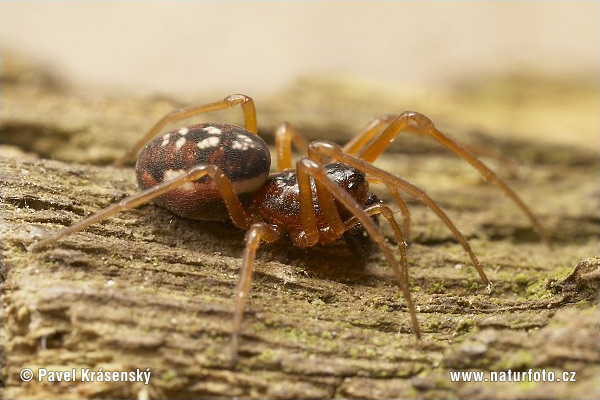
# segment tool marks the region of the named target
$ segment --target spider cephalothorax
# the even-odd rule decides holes
[[[324,141],[308,142],[286,122],[276,130],[277,172],[269,176],[270,156],[267,145],[257,134],[256,114],[253,99],[244,95],[231,95],[218,102],[173,111],[160,120],[120,161],[126,161],[140,152],[136,166],[137,179],[142,191],[32,245],[31,250],[38,250],[66,236],[122,211],[152,201],[183,217],[202,220],[229,219],[238,227],[247,231],[239,283],[235,292],[235,308],[231,350],[233,359],[237,356],[238,341],[245,304],[249,294],[252,271],[257,249],[261,241],[272,242],[287,234],[295,246],[304,247],[328,243],[343,237],[356,250],[370,246],[362,239],[365,233],[381,251],[391,267],[406,300],[414,333],[419,338],[421,334],[414,305],[407,284],[406,240],[409,235],[409,214],[400,192],[419,200],[436,213],[465,249],[484,284],[489,285],[489,281],[467,241],[440,207],[423,191],[400,178],[371,164],[388,146],[397,135],[404,131],[430,137],[471,164],[488,180],[500,187],[527,215],[544,240],[548,240],[536,217],[515,192],[492,171],[467,150],[442,134],[428,118],[416,112],[406,112],[374,119],[343,147]],[[244,127],[220,123],[206,123],[183,127],[167,132],[152,140],[168,124],[194,115],[233,107],[240,104],[244,114]],[[385,185],[394,197],[404,216],[403,230],[398,225],[391,209],[369,193],[369,181]],[[382,217],[392,226],[402,261],[398,265],[391,248],[379,228],[377,216]],[[292,170],[291,151],[292,143],[309,154],[298,160]]]
[[[299,247],[306,247],[304,231],[301,215],[300,196],[297,174],[295,170],[290,169],[271,175],[268,179],[254,196],[251,210],[263,220],[271,224],[277,224],[284,227],[293,243]],[[361,171],[341,163],[333,163],[324,166],[327,177],[351,194],[353,198],[363,209],[367,207],[367,201],[369,197],[367,178]],[[340,236],[331,230],[325,214],[319,206],[314,180],[311,184],[312,199],[319,236],[318,242],[324,245],[340,238]],[[336,210],[343,219],[348,219],[352,214],[336,201]]]

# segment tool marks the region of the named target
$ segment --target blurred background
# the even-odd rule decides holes
[[[0,3],[2,54],[17,54],[36,61],[68,83],[72,92],[96,96],[119,93],[129,96],[162,96],[183,102],[219,98],[231,92],[249,93],[258,99],[268,93],[292,92],[317,78],[367,93],[363,99],[386,99],[391,108],[373,112],[382,113],[416,108],[448,121],[459,119],[474,129],[502,129],[517,136],[527,132],[557,143],[597,144],[600,37],[599,3],[594,1],[512,1],[459,2],[363,1],[344,3],[336,1],[273,2],[257,1],[143,2],[4,1]],[[326,108],[340,85],[325,85],[329,98],[318,106]],[[521,110],[527,102],[526,116]],[[347,90],[336,95],[349,95]]]
[[[341,2],[333,1],[282,2],[238,1],[216,2],[109,2],[35,1],[19,2],[3,1],[1,31],[3,46],[17,49],[41,60],[76,84],[132,90],[148,93],[160,92],[180,96],[208,90],[252,92],[277,89],[303,74],[318,72],[350,72],[367,78],[411,86],[431,88],[450,79],[464,79],[482,75],[533,72],[572,77],[597,76],[600,44],[598,3],[593,1],[513,2],[496,1],[476,2]]]

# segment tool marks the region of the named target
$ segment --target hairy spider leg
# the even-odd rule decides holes
[[[179,187],[187,182],[195,181],[207,175],[211,177],[215,182],[221,193],[223,199],[233,223],[239,228],[246,229],[250,224],[250,220],[241,203],[234,191],[228,178],[218,166],[210,164],[205,165],[199,165],[193,168],[181,175],[171,180],[159,184],[153,187],[131,196],[94,214],[75,224],[33,244],[29,248],[30,251],[37,251],[58,240],[63,237],[80,231],[91,225],[106,219],[122,211],[135,208],[148,202]]]
[[[393,271],[406,301],[410,316],[413,332],[418,339],[422,338],[414,304],[409,290],[405,275],[398,266],[392,251],[380,229],[355,199],[332,179],[327,176],[325,168],[320,162],[308,158],[304,158],[298,161],[297,166],[299,177],[298,181],[300,185],[300,170],[304,176],[314,178],[315,183],[319,183],[319,187],[326,190],[346,208],[358,221],[381,250]],[[312,199],[303,198],[302,191],[310,190],[309,182],[305,180],[300,187],[301,189],[300,203],[301,211],[306,211],[307,215],[312,210],[314,221],[314,209],[312,203]],[[335,214],[339,217],[339,213],[335,210]]]
[[[384,216],[392,228],[401,254],[401,264],[402,270],[405,276],[406,282],[408,282],[407,249],[407,245],[405,237],[397,222],[394,217],[393,212],[386,204],[376,204],[363,210],[367,215],[372,216],[378,214]],[[345,222],[346,230],[348,230],[359,223],[358,219],[353,216]]]
[[[331,142],[319,141],[314,141],[309,146],[309,157],[319,159],[324,156],[328,157],[358,169],[369,175],[377,177],[387,186],[399,189],[423,203],[433,211],[435,212],[457,239],[468,254],[474,266],[483,282],[489,287],[491,282],[488,279],[466,239],[455,226],[451,220],[437,204],[434,200],[429,197],[425,192],[415,186],[400,178],[376,167],[367,162],[356,157],[345,153],[341,147]]]
[[[287,169],[290,169],[292,164],[292,155],[291,157],[292,143],[299,150],[305,153],[308,147],[308,141],[300,134],[301,133],[288,123],[284,122],[278,126],[275,132],[275,139],[277,159],[277,171],[280,172]]]
[[[231,358],[234,362],[237,358],[239,346],[239,338],[245,306],[249,295],[255,257],[256,253],[261,241],[270,242],[278,240],[281,236],[283,232],[282,228],[277,225],[271,225],[259,222],[251,225],[245,236],[245,247],[239,281],[235,293],[235,307],[231,337]]]
[[[148,142],[164,129],[166,125],[187,118],[201,114],[234,107],[240,105],[242,109],[244,117],[244,128],[253,133],[257,134],[257,119],[254,101],[251,97],[241,94],[232,94],[219,101],[202,105],[193,106],[176,109],[168,113],[162,118],[151,128],[143,136],[130,150],[115,163],[116,166],[121,166],[133,159]]]
[[[479,171],[484,178],[497,186],[525,213],[543,241],[551,248],[552,246],[548,236],[535,214],[531,210],[512,188],[475,156],[466,149],[449,138],[436,128],[433,122],[428,117],[416,112],[406,111],[396,115],[388,115],[371,121],[349,142],[342,148],[346,153],[356,155],[361,159],[368,162],[373,162],[390,144],[399,134],[405,131],[411,133],[429,137],[437,141],[444,147],[462,158]]]

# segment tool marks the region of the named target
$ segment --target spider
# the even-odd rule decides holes
[[[238,228],[247,230],[239,281],[235,291],[235,306],[231,339],[231,359],[237,358],[243,316],[250,289],[254,261],[260,242],[273,242],[287,234],[294,245],[303,248],[332,242],[343,237],[351,244],[353,237],[366,235],[378,246],[391,268],[406,301],[414,335],[420,340],[421,331],[409,289],[406,242],[410,227],[410,214],[399,192],[404,192],[425,204],[440,218],[464,248],[483,283],[489,288],[491,284],[467,241],[444,211],[423,191],[410,183],[371,164],[402,131],[432,138],[471,164],[488,180],[500,187],[528,217],[544,241],[549,244],[548,238],[535,215],[513,190],[480,160],[438,130],[429,118],[417,112],[403,112],[374,119],[343,147],[328,141],[314,141],[309,143],[288,123],[281,124],[275,132],[277,165],[277,172],[270,174],[271,157],[267,144],[257,135],[257,119],[253,98],[240,94],[232,94],[217,102],[174,110],[159,120],[117,164],[122,165],[139,153],[136,164],[136,175],[141,191],[31,245],[30,250],[39,250],[62,238],[121,212],[152,201],[182,217],[199,220],[229,220]],[[239,105],[243,111],[244,127],[221,123],[203,123],[174,129],[154,138],[167,125],[189,117],[213,111],[232,108]],[[403,229],[399,226],[391,209],[369,192],[369,182],[385,185],[397,202],[403,217]],[[400,254],[400,266],[377,223],[379,215],[387,220],[393,231]],[[308,152],[292,169],[291,145]]]

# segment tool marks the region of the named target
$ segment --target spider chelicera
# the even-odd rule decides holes
[[[200,220],[230,220],[238,228],[247,230],[240,277],[235,293],[234,321],[231,336],[231,356],[237,358],[239,336],[246,302],[249,294],[254,260],[260,241],[272,242],[287,234],[295,246],[306,247],[329,243],[343,237],[350,243],[352,237],[366,233],[379,248],[391,267],[407,303],[413,331],[417,339],[422,336],[407,281],[406,239],[409,235],[409,212],[399,192],[407,194],[422,202],[437,214],[467,252],[483,283],[489,287],[489,281],[467,241],[447,215],[425,192],[404,180],[371,164],[402,131],[432,138],[471,164],[488,180],[500,187],[528,217],[544,241],[549,242],[539,221],[529,208],[511,188],[475,156],[440,132],[428,117],[416,112],[403,112],[374,119],[343,147],[325,140],[308,143],[290,124],[284,123],[276,130],[277,173],[269,174],[271,159],[268,146],[257,134],[257,121],[254,102],[248,95],[234,94],[216,102],[172,111],[155,124],[145,135],[117,164],[123,164],[139,153],[136,165],[137,182],[143,191],[106,208],[73,225],[31,245],[30,250],[38,250],[68,235],[82,230],[119,212],[137,207],[152,200],[180,216]],[[166,125],[195,115],[233,107],[241,105],[244,117],[244,127],[221,123],[205,123],[188,126],[166,132],[152,140]],[[395,199],[403,216],[403,229],[399,226],[391,209],[369,192],[369,182],[385,185]],[[392,227],[400,253],[400,266],[376,221],[377,216],[385,218]],[[309,154],[296,162],[296,168],[292,169],[291,144]]]

